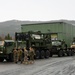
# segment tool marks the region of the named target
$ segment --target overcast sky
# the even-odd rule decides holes
[[[55,20],[62,19],[75,20],[75,0],[0,0],[0,22],[14,19],[18,20],[22,20],[26,21],[24,20],[39,21],[44,21]]]

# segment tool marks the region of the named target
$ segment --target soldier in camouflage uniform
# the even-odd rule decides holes
[[[17,62],[20,61],[22,62],[22,56],[23,52],[21,48],[18,48],[17,55]]]
[[[16,48],[14,48],[13,53],[14,62],[17,63],[17,52]]]
[[[34,63],[34,57],[35,53],[33,48],[31,47],[30,46],[29,51],[30,63]]]
[[[28,64],[28,50],[26,50],[25,46],[24,48],[24,59],[23,63],[26,64]]]

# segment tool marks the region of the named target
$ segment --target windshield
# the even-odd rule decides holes
[[[12,46],[14,43],[15,42],[5,42],[5,46]]]
[[[59,41],[52,41],[52,45],[59,46],[57,45],[61,45],[61,42]]]

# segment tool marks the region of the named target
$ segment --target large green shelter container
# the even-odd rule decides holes
[[[49,22],[43,23],[29,24],[25,24],[21,25],[21,31],[23,32],[32,31],[36,31],[34,32],[39,31],[40,31],[44,33],[48,33],[46,32],[51,33],[57,33],[57,38],[60,40],[64,40],[68,45],[69,47],[72,42],[74,36],[75,38],[75,26],[71,24],[61,21],[62,22]]]

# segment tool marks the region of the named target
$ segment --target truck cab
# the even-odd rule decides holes
[[[74,51],[69,48],[67,48],[67,44],[63,41],[59,40],[53,40],[51,41],[52,45],[50,52],[51,54],[50,53],[51,57],[53,55],[58,55],[60,57],[67,55],[68,56],[73,56],[74,55]]]
[[[70,46],[71,50],[73,50],[75,54],[75,42],[72,42],[71,47]]]
[[[62,50],[62,44],[61,40],[51,40],[52,45],[51,49],[50,53],[51,51],[51,56],[54,55],[63,56],[63,53],[61,52],[61,53],[60,55],[60,51],[63,51]]]
[[[0,57],[2,62],[5,58],[7,61],[13,61],[13,49],[15,46],[15,41],[13,40],[3,40],[5,41],[0,41]]]

